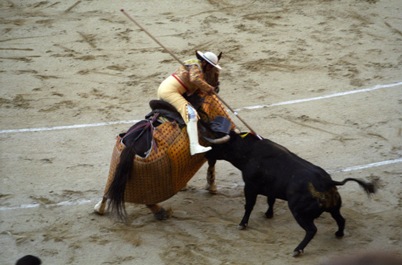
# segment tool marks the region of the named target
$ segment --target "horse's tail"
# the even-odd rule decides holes
[[[122,151],[120,157],[120,161],[116,168],[113,180],[106,194],[109,200],[109,207],[112,213],[116,213],[118,217],[122,220],[126,219],[127,214],[126,213],[124,201],[126,185],[131,176],[132,171],[134,166],[134,160],[136,153],[133,146],[126,146]]]
[[[369,182],[364,181],[360,179],[351,178],[347,178],[342,181],[333,181],[333,184],[337,186],[339,186],[343,185],[347,182],[350,181],[354,181],[358,183],[364,190],[368,195],[369,195],[376,192],[377,188],[376,182],[375,181]]]

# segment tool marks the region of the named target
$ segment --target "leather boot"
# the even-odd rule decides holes
[[[189,121],[186,126],[187,127],[187,131],[190,143],[190,151],[191,155],[202,153],[206,152],[212,149],[211,147],[205,147],[200,145],[198,141],[198,136],[197,119],[195,118],[191,119],[189,119]]]

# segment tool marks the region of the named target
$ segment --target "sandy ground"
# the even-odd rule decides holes
[[[398,0],[322,0],[242,1],[238,0],[164,1],[76,1],[2,0],[0,4],[0,87],[0,151],[0,264],[13,264],[21,256],[31,254],[39,256],[46,264],[317,264],[333,256],[369,250],[401,251],[402,243],[402,140],[402,2]],[[132,125],[120,123],[91,127],[90,124],[142,119],[148,111],[148,101],[154,99],[159,83],[179,65],[119,11],[123,8],[183,60],[192,56],[195,50],[222,52],[221,96],[260,134],[287,147],[301,156],[330,171],[334,179],[340,180],[349,177],[380,180],[380,192],[369,199],[355,183],[339,188],[344,202],[342,213],[347,220],[346,235],[341,241],[333,236],[337,226],[327,213],[317,219],[318,233],[300,258],[292,258],[291,253],[304,234],[291,215],[285,202],[277,202],[275,216],[271,221],[262,217],[266,208],[265,197],[259,197],[247,231],[238,231],[237,226],[243,213],[243,185],[239,171],[224,161],[217,164],[218,195],[211,195],[204,190],[206,167],[202,168],[189,183],[189,188],[161,204],[174,210],[172,219],[157,222],[143,205],[128,205],[129,225],[122,224],[110,216],[99,216],[93,213],[93,206],[101,198],[107,176],[110,158],[116,135]],[[317,100],[299,102],[295,100],[312,98]],[[30,131],[21,129],[48,128]],[[248,129],[237,121],[244,131]],[[260,106],[252,110],[245,107]]]

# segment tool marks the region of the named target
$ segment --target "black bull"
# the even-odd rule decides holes
[[[318,230],[313,221],[325,211],[330,213],[338,225],[338,231],[334,234],[339,238],[344,235],[345,221],[340,212],[341,204],[341,198],[336,187],[344,184],[349,181],[355,181],[368,193],[375,193],[375,183],[368,183],[362,180],[352,178],[348,178],[340,182],[332,180],[329,174],[321,168],[301,158],[282,146],[267,139],[260,140],[253,134],[244,134],[240,135],[232,132],[230,140],[222,145],[212,145],[213,149],[206,154],[210,167],[214,167],[216,160],[226,160],[236,167],[241,171],[245,185],[244,189],[245,199],[245,213],[240,223],[240,228],[245,229],[259,193],[268,197],[268,209],[265,214],[267,218],[273,217],[273,208],[276,198],[288,201],[288,206],[297,222],[306,232],[305,237],[294,250],[293,256],[299,256]]]

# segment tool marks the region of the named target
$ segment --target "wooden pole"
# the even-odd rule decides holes
[[[123,9],[121,9],[121,12],[131,21],[135,24],[143,31],[161,47],[167,52],[177,61],[182,65],[185,66],[185,64],[176,56],[166,47],[160,42],[149,32],[141,25],[135,20]],[[263,138],[255,132],[238,114],[238,113],[229,106],[218,94],[214,92],[214,93],[218,98],[235,116],[254,134],[261,140]]]

